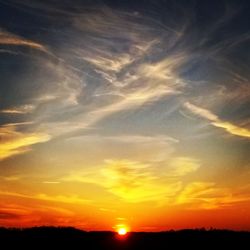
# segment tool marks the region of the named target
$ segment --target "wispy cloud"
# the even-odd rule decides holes
[[[90,199],[85,199],[75,194],[71,195],[51,195],[43,193],[33,194],[34,195],[16,192],[12,192],[0,191],[0,195],[2,196],[19,197],[27,199],[55,202],[62,203],[81,204],[86,204],[92,201],[88,200]]]
[[[15,227],[20,226],[24,227],[29,226],[35,226],[39,223],[43,221],[44,224],[49,225],[69,225],[73,222],[71,220],[75,217],[75,213],[72,210],[58,206],[47,204],[40,204],[36,202],[29,201],[29,204],[20,204],[14,200],[13,201],[14,196],[2,196],[1,199],[1,203],[0,220],[3,225],[3,222],[6,226]],[[8,202],[4,202],[6,197],[7,197]]]
[[[159,164],[163,161],[167,161],[174,151],[176,147],[179,142],[174,138],[164,135],[147,136],[143,135],[111,135],[110,136],[96,135],[76,136],[66,140],[65,143],[70,147],[73,145],[89,145],[89,149],[91,153],[95,154],[95,152],[98,148],[102,148],[101,152],[98,153],[99,156],[96,163],[102,165],[102,159],[111,159],[115,158],[120,159],[126,159],[135,162],[142,162],[147,163]],[[126,148],[126,151],[123,149]]]
[[[109,192],[118,197],[121,202],[138,204],[142,202],[154,201],[155,206],[180,206],[184,209],[204,210],[221,209],[225,208],[249,201],[248,190],[244,190],[240,187],[233,190],[226,186],[220,186],[214,182],[204,181],[184,180],[187,176],[195,173],[200,167],[199,162],[194,159],[183,157],[169,159],[165,164],[166,166],[160,169],[159,172],[155,171],[155,166],[151,163],[147,163],[124,160],[106,160],[100,169],[94,169],[93,172],[73,172],[59,180],[62,182],[81,183],[91,183],[104,188]]]
[[[148,201],[158,201],[165,197],[174,195],[181,187],[181,182],[173,182],[166,184],[161,183],[157,182],[158,177],[153,175],[150,168],[151,166],[144,163],[128,161],[129,160],[106,160],[104,164],[99,171],[99,174],[89,173],[87,176],[78,174],[72,174],[65,178],[61,181],[74,182],[93,183],[106,189],[111,193],[120,198],[124,202],[138,203]]]
[[[248,129],[237,126],[229,122],[221,120],[219,117],[207,109],[201,108],[188,102],[184,103],[185,107],[195,114],[210,121],[211,125],[212,125],[216,127],[222,128],[229,133],[237,136],[249,138],[250,136],[250,132]]]
[[[29,113],[33,111],[35,107],[32,105],[24,105],[19,107],[8,109],[6,109],[0,110],[0,113],[7,114],[25,114]]]
[[[42,51],[48,53],[48,49],[43,45],[37,42],[32,41],[21,37],[17,35],[11,33],[2,29],[0,29],[0,45],[6,45],[23,46],[28,47]]]
[[[246,202],[250,200],[248,195],[244,194],[236,193],[228,188],[224,187],[218,187],[215,183],[209,182],[191,182],[181,191],[176,200],[177,204],[186,204],[188,207],[188,209],[218,209],[232,206],[238,203],[242,202]]]
[[[152,61],[147,58],[154,53],[158,46],[162,46],[164,42],[159,35],[161,28],[156,26],[157,30],[156,35],[153,28],[143,21],[143,18],[133,14],[116,11],[104,8],[99,11],[95,11],[87,12],[73,18],[73,22],[76,29],[76,39],[75,43],[69,43],[65,53],[63,50],[60,57],[65,58],[71,58],[78,70],[73,71],[60,65],[52,65],[51,69],[59,75],[59,79],[64,78],[69,85],[74,87],[70,87],[67,93],[71,93],[69,100],[76,105],[71,111],[70,120],[66,115],[57,120],[53,115],[53,123],[48,122],[48,119],[41,124],[44,130],[55,137],[87,128],[91,128],[103,120],[117,113],[124,111],[132,111],[145,106],[156,103],[163,98],[177,96],[181,94],[186,84],[178,75],[177,70],[186,60],[187,56],[183,51],[171,54],[167,57],[162,58]],[[60,105],[64,92],[59,92],[51,102],[53,106],[50,110],[67,110],[69,105]],[[81,43],[81,39],[82,32],[86,32],[85,43]],[[178,41],[178,35],[173,31],[167,31],[173,33],[173,35]],[[47,98],[42,98],[43,102],[48,102]],[[66,84],[60,84],[62,90]],[[118,21],[114,24],[113,17]],[[107,23],[111,24],[107,30]],[[49,114],[43,114],[48,118]],[[51,96],[47,94],[43,97]],[[83,64],[82,68],[78,66]],[[113,28],[116,33],[112,32]]]
[[[171,159],[168,164],[168,167],[165,172],[164,175],[171,177],[179,177],[184,176],[190,173],[192,173],[199,169],[200,168],[200,164],[199,161],[191,158],[185,157],[176,157],[172,159]]]
[[[183,177],[193,173],[199,169],[200,165],[196,160],[189,158],[174,158],[169,157],[165,162],[161,160],[160,165],[162,166],[154,165],[159,162],[152,161],[142,162],[125,159],[108,159],[100,166],[95,167],[94,170],[73,172],[60,179],[61,182],[82,183],[92,183],[104,188],[114,195],[120,198],[124,202],[138,203],[148,201],[153,201],[163,203],[172,203],[173,197],[176,196],[183,186]]]
[[[30,150],[30,146],[39,143],[48,141],[50,138],[47,134],[39,133],[23,133],[16,130],[16,126],[12,125],[10,126],[4,126],[0,127],[0,135],[1,139],[0,150],[0,160],[2,160],[15,155],[24,153]]]

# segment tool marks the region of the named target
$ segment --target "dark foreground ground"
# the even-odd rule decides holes
[[[250,232],[238,232],[222,230],[211,230],[207,231],[203,230],[190,230],[172,231],[156,233],[130,233],[125,236],[119,236],[115,233],[111,232],[87,232],[71,228],[36,227],[38,228],[22,229],[12,229],[0,228],[0,249],[84,249],[96,249],[100,250],[125,249],[136,249],[138,250],[151,249],[155,250],[160,249],[218,249],[219,247],[223,249],[250,249]]]

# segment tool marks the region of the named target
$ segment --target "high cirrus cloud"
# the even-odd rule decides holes
[[[45,46],[38,42],[33,41],[28,39],[23,38],[17,35],[11,33],[0,28],[0,45],[5,45],[22,46],[28,47],[42,51],[47,53],[48,51],[48,50]]]
[[[30,150],[30,147],[35,144],[48,141],[50,139],[49,135],[41,133],[26,133],[20,132],[17,130],[17,126],[13,124],[8,125],[7,123],[5,126],[0,127],[0,135],[1,139],[0,150],[0,160],[2,160],[12,156],[24,153]]]
[[[185,107],[195,114],[210,121],[211,125],[212,125],[216,127],[224,129],[224,130],[233,135],[239,136],[242,137],[250,138],[250,132],[248,129],[240,127],[229,122],[221,120],[219,117],[210,111],[206,109],[199,107],[188,102],[184,103]]]

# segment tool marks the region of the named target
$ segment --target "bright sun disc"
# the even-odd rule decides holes
[[[118,229],[118,234],[121,235],[126,235],[127,234],[127,230],[125,228],[122,228]]]

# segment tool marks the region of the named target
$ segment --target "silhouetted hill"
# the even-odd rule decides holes
[[[113,232],[89,232],[83,231],[73,228],[47,227],[34,227],[36,228],[20,229],[15,229],[0,228],[0,238],[1,246],[8,246],[8,248],[0,248],[3,249],[12,249],[12,247],[16,247],[20,249],[25,249],[29,248],[36,249],[51,249],[52,247],[56,249],[99,249],[97,250],[108,249],[110,250],[115,249],[135,249],[139,250],[150,249],[189,249],[218,249],[218,247],[233,249],[248,249],[250,245],[250,232],[239,232],[224,230],[209,230],[207,231],[203,229],[191,230],[170,231],[154,233],[138,232],[129,233],[127,236],[119,236]]]

